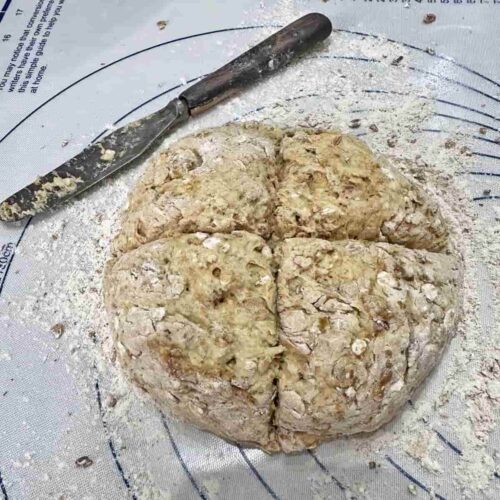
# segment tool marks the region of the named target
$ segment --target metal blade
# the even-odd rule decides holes
[[[88,147],[80,153],[49,173],[37,179],[32,183],[8,198],[0,204],[0,220],[7,221],[16,221],[48,209],[84,191],[105,177],[111,174],[136,159],[149,149],[158,138],[188,119],[189,113],[186,103],[179,99],[174,99],[166,106],[160,110],[144,118],[128,124],[118,129],[100,141]]]

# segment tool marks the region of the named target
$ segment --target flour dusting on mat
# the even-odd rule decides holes
[[[489,442],[492,431],[498,427],[500,396],[500,324],[498,295],[500,280],[500,212],[487,226],[477,215],[467,171],[472,170],[470,127],[452,126],[443,134],[425,132],[435,121],[433,101],[429,97],[439,89],[431,77],[423,83],[410,70],[415,53],[389,41],[367,37],[351,37],[341,32],[333,34],[332,41],[281,73],[189,123],[164,142],[163,149],[175,139],[206,127],[231,121],[261,120],[283,126],[333,128],[360,136],[376,153],[393,158],[401,170],[435,198],[453,230],[453,241],[465,262],[464,318],[441,363],[422,390],[396,420],[370,436],[356,436],[320,448],[324,461],[339,446],[349,457],[349,463],[368,469],[368,458],[385,465],[375,471],[375,479],[396,471],[384,461],[389,453],[397,463],[412,464],[413,468],[434,475],[438,486],[444,483],[466,498],[494,497],[498,458]],[[162,478],[162,463],[158,458],[167,447],[165,429],[157,409],[125,381],[117,364],[102,303],[102,273],[128,190],[143,170],[145,165],[117,176],[67,204],[56,213],[32,221],[16,256],[29,266],[30,289],[8,295],[6,304],[10,319],[34,326],[52,338],[54,325],[64,325],[64,333],[57,338],[59,356],[63,358],[89,406],[95,404],[94,379],[99,376],[103,416],[95,415],[95,422],[102,418],[120,456],[131,484],[141,498],[176,498]],[[310,473],[309,495],[327,499],[332,491],[332,479],[316,471]],[[208,498],[217,498],[222,488],[217,471],[208,464],[201,488]],[[344,485],[359,498],[374,498],[378,490],[368,481]],[[452,465],[444,459],[444,437],[457,448]],[[280,17],[281,23],[296,18],[297,14],[286,7]],[[74,460],[69,450],[63,450],[52,462]],[[2,363],[9,358],[1,352]],[[262,462],[272,459],[258,455]],[[35,458],[30,467],[37,467]],[[227,474],[236,474],[228,467]]]

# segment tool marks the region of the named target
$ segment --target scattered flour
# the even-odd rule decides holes
[[[220,481],[216,479],[208,479],[203,482],[203,485],[205,490],[207,494],[210,499],[214,499],[217,498],[218,494],[220,491]]]
[[[9,361],[12,359],[10,354],[8,351],[4,350],[0,350],[0,361]]]
[[[426,429],[419,432],[406,443],[404,450],[412,457],[420,461],[423,467],[434,473],[442,473],[442,468],[438,460],[432,457],[433,451],[442,451],[442,447],[438,442],[438,438],[436,434],[430,430]]]

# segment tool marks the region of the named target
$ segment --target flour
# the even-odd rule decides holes
[[[0,361],[9,361],[12,359],[10,354],[8,351],[4,350],[0,350]]]
[[[210,499],[216,499],[220,490],[220,482],[216,479],[208,479],[203,482],[203,485]]]
[[[442,473],[442,468],[438,460],[432,457],[432,455],[435,450],[442,451],[443,447],[438,445],[438,436],[433,432],[427,429],[425,429],[410,438],[404,449],[412,457],[420,461],[425,468],[434,473]]]
[[[409,69],[416,54],[388,40],[334,33],[331,41],[287,69],[210,112],[192,120],[165,141],[163,149],[175,139],[202,128],[237,120],[261,120],[278,125],[333,128],[360,135],[376,153],[392,157],[403,173],[422,186],[438,202],[453,231],[452,242],[464,259],[463,320],[440,365],[420,394],[404,410],[400,418],[374,434],[338,442],[367,469],[367,456],[382,461],[386,453],[397,451],[406,460],[421,465],[440,481],[451,481],[459,498],[495,498],[494,474],[499,462],[489,438],[498,427],[500,391],[500,319],[499,315],[500,261],[500,209],[494,206],[486,224],[470,200],[476,191],[467,172],[473,169],[471,127],[457,122],[445,122],[435,115],[433,95],[439,91],[436,79],[428,76],[423,85]],[[66,362],[85,402],[95,401],[93,389],[89,384],[96,372],[102,381],[105,424],[125,462],[127,473],[140,498],[163,499],[176,498],[174,486],[166,488],[155,450],[166,440],[160,421],[156,409],[125,381],[117,364],[102,303],[102,273],[129,188],[144,169],[144,164],[109,180],[65,205],[55,214],[33,220],[15,256],[31,269],[26,279],[31,284],[29,290],[14,291],[2,299],[10,317],[42,330],[50,339],[52,325],[64,324],[64,333],[58,340],[54,356]],[[310,493],[318,498],[332,498],[332,480],[320,471],[311,473]],[[299,14],[286,3],[274,12],[262,16],[262,22],[286,24]],[[442,458],[449,452],[434,431],[444,431],[462,453],[453,455],[454,463],[450,465]],[[345,486],[359,498],[378,498],[369,481]],[[215,479],[206,479],[201,488],[214,498],[219,492]],[[37,457],[19,460],[23,467],[36,467]],[[77,458],[71,449],[63,459],[54,458],[52,463],[66,465],[68,456]],[[423,132],[446,123],[446,133]],[[235,57],[243,48],[236,43],[227,50]],[[403,480],[406,495],[418,489]],[[8,352],[2,347],[0,361],[8,360]],[[101,425],[99,415],[94,415],[92,426]],[[376,63],[341,58],[377,59]],[[353,130],[348,124],[359,119],[359,127]],[[377,476],[395,471],[383,468]],[[179,482],[187,480],[179,469]],[[402,56],[397,66],[391,63]],[[439,62],[433,71],[440,72]]]

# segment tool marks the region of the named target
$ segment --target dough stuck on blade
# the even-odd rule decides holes
[[[287,130],[251,123],[209,129],[184,138],[155,156],[131,193],[104,277],[104,294],[118,357],[129,378],[153,398],[161,410],[230,441],[271,451],[297,452],[334,438],[377,429],[396,414],[437,363],[453,331],[459,315],[460,259],[450,251],[447,226],[435,203],[418,187],[356,138],[336,131]]]

